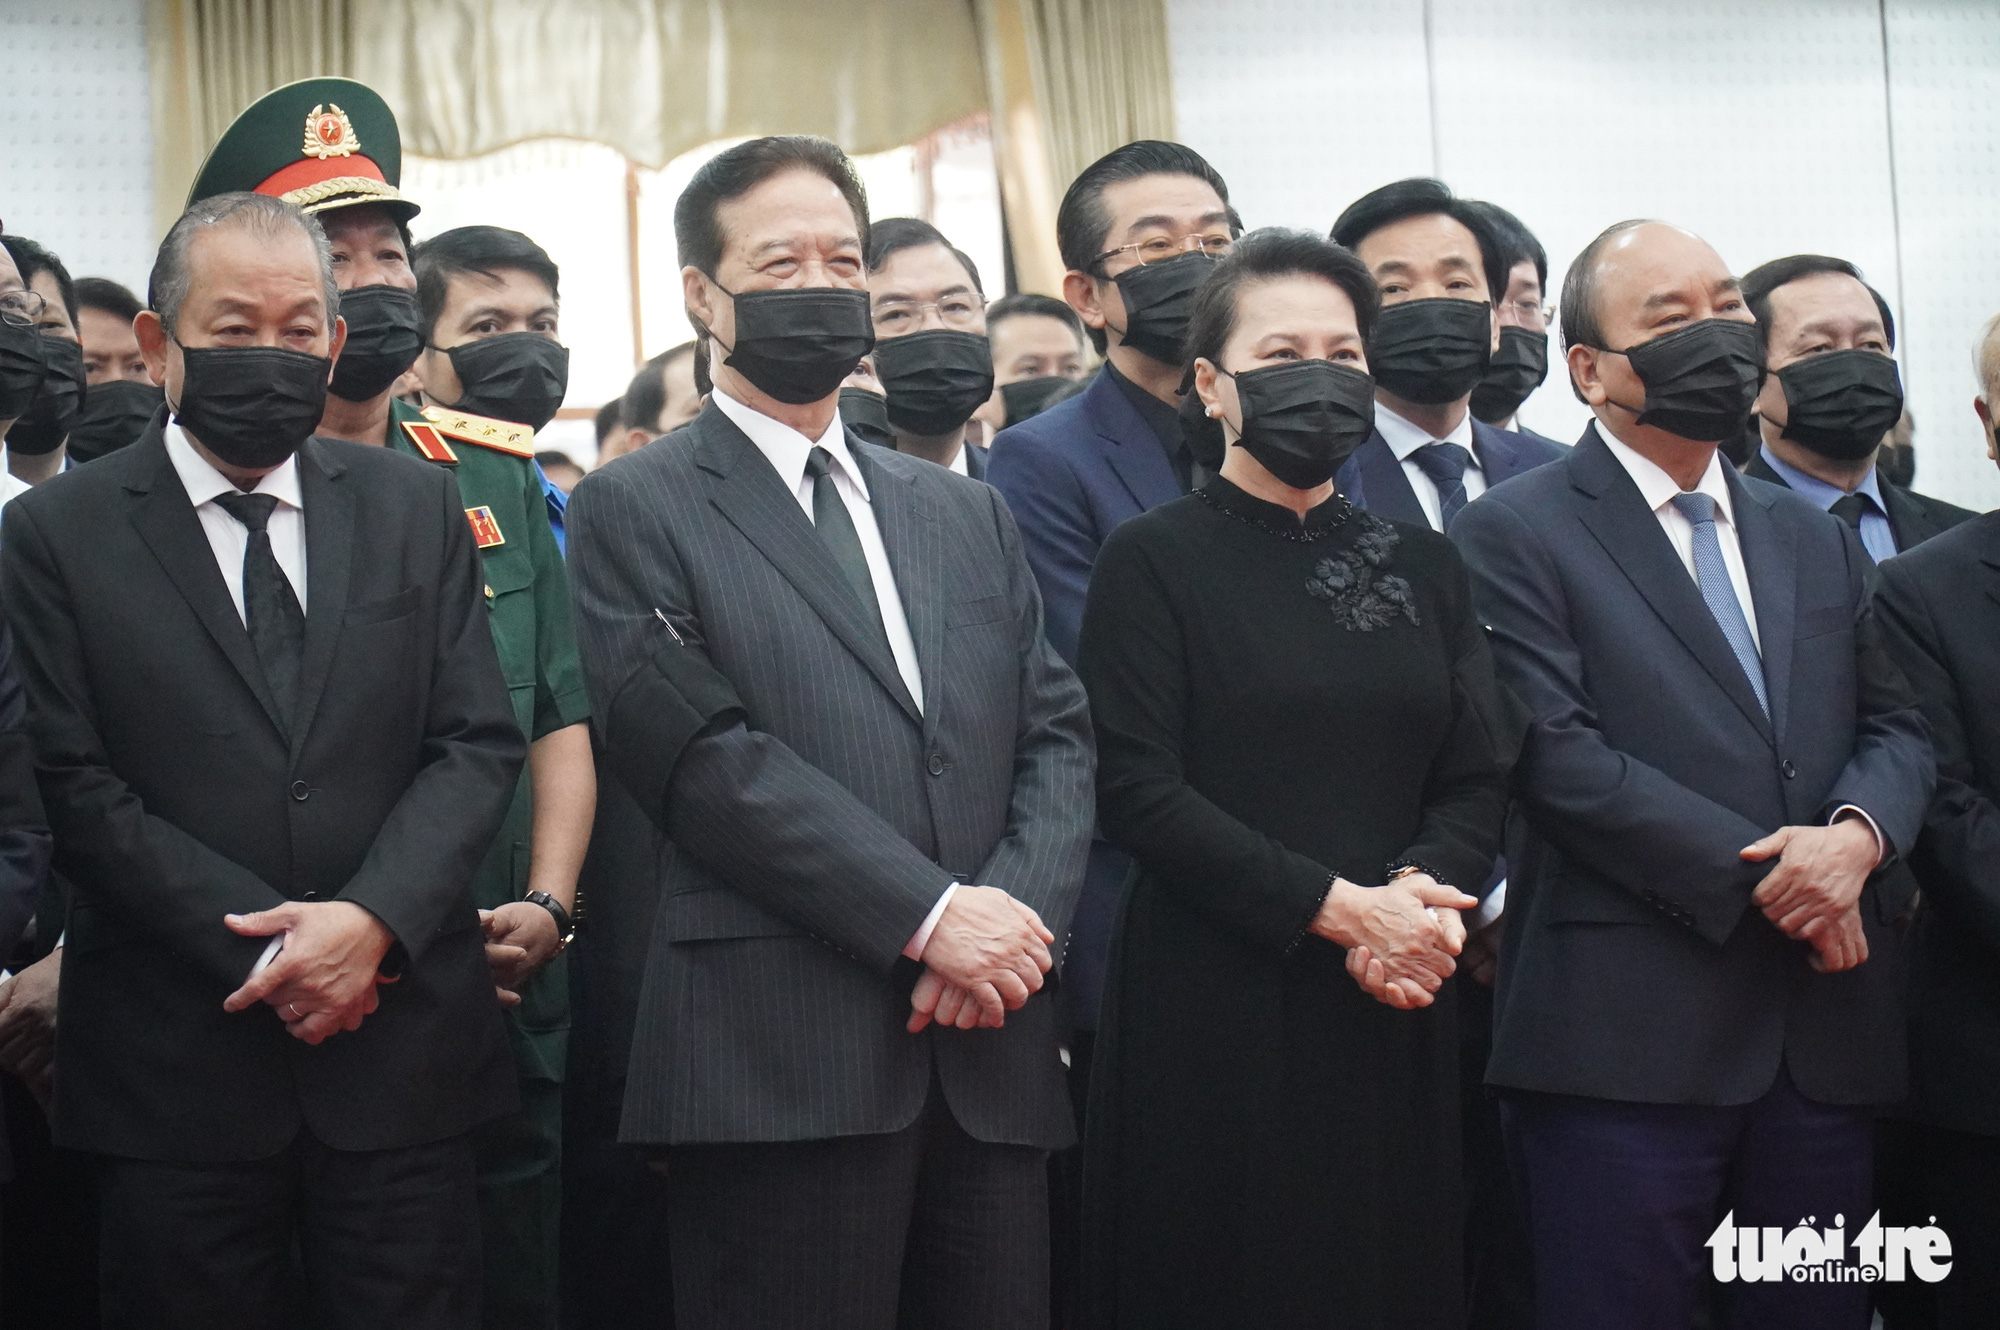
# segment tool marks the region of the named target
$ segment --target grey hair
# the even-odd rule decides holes
[[[1985,321],[1974,347],[1973,364],[1980,391],[1978,395],[1992,407],[1997,404],[1996,399],[2000,399],[2000,313]]]
[[[148,302],[170,337],[176,333],[178,317],[190,287],[188,252],[195,237],[204,229],[225,224],[249,227],[275,237],[289,226],[303,232],[312,243],[324,289],[329,331],[340,307],[339,290],[334,273],[330,243],[319,221],[294,204],[275,197],[249,192],[230,192],[211,196],[191,204],[169,231],[161,244],[149,279]]]
[[[1565,351],[1578,345],[1605,350],[1597,302],[1598,268],[1600,256],[1616,236],[1640,226],[1649,224],[1653,219],[1637,218],[1619,222],[1607,228],[1592,240],[1569,266],[1561,292],[1558,313]],[[1578,401],[1587,401],[1571,375],[1572,391]]]

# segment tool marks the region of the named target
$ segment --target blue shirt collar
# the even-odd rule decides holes
[[[1803,472],[1779,459],[1767,446],[1760,444],[1760,454],[1765,463],[1794,490],[1823,510],[1827,510],[1846,493],[1837,486]],[[1887,511],[1876,468],[1872,466],[1855,492],[1866,495],[1873,503],[1875,513],[1886,516]]]

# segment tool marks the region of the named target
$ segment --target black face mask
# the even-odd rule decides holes
[[[452,408],[522,425],[538,432],[553,419],[567,391],[569,349],[540,334],[525,332],[499,335],[450,347],[446,352],[459,379],[462,393]]]
[[[888,417],[895,426],[917,436],[944,436],[962,425],[992,396],[994,377],[990,341],[985,335],[946,329],[924,331],[877,342],[873,352],[874,365],[886,392]]]
[[[1374,427],[1374,379],[1359,370],[1323,359],[1277,364],[1234,375],[1242,418],[1242,429],[1237,444],[1281,482],[1298,489],[1311,489],[1332,479],[1341,466],[1369,436]]]
[[[1763,379],[1762,352],[1753,323],[1709,318],[1622,351],[1646,389],[1643,407],[1635,412],[1638,424],[1656,427],[1682,438],[1702,442],[1718,442],[1744,429]]]
[[[1376,381],[1387,391],[1407,402],[1429,405],[1449,403],[1467,395],[1487,371],[1492,339],[1491,307],[1487,303],[1445,297],[1411,300],[1381,308],[1369,340],[1368,363]]]
[[[137,440],[157,413],[164,400],[164,390],[157,386],[125,379],[90,386],[82,414],[71,424],[68,442],[68,455],[71,461],[80,464],[125,447]]]
[[[1038,414],[1049,407],[1066,390],[1076,387],[1076,381],[1060,376],[1043,376],[1018,381],[1001,386],[1000,391],[1006,413],[1006,425],[1013,425]]]
[[[324,411],[330,359],[276,347],[225,347],[192,349],[181,346],[184,368],[180,402],[173,406],[174,421],[228,465],[255,470],[277,467],[311,436]]]
[[[350,402],[368,402],[386,391],[414,362],[424,343],[418,304],[413,293],[383,284],[343,291],[339,311],[347,326],[347,342],[335,365],[330,392]]]
[[[1172,259],[1132,268],[1113,277],[1125,306],[1127,325],[1121,336],[1122,343],[1164,364],[1180,367],[1184,362],[1184,345],[1195,292],[1217,263],[1205,254],[1191,251]]]
[[[5,437],[8,451],[25,456],[47,455],[62,445],[84,404],[87,382],[80,343],[43,334],[47,373],[36,396]]]
[[[1548,335],[1513,326],[1502,327],[1500,349],[1491,359],[1484,376],[1471,392],[1470,409],[1475,418],[1485,423],[1496,424],[1513,416],[1527,397],[1545,381],[1548,371]]]
[[[1206,407],[1192,385],[1192,370],[1184,383],[1177,417],[1190,459],[1208,473],[1219,471],[1228,447],[1222,421],[1208,415]]]
[[[866,442],[889,448],[894,448],[893,434],[890,429],[887,403],[882,395],[858,387],[842,387],[840,391],[838,410],[843,423],[847,429]]]
[[[1788,421],[1782,435],[1829,459],[1855,462],[1868,456],[1901,417],[1904,398],[1896,363],[1890,356],[1856,348],[1811,356],[1788,365],[1776,374],[1787,401]]]
[[[715,284],[735,301],[735,343],[722,362],[742,374],[751,384],[779,402],[796,405],[820,401],[833,393],[875,344],[867,292],[841,288],[784,288],[732,293]]]
[[[42,334],[33,326],[19,326],[0,320],[0,419],[16,419],[26,411],[38,392],[47,370]]]

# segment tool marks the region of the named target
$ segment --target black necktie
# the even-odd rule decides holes
[[[215,502],[247,528],[249,535],[243,570],[243,600],[247,630],[282,719],[288,728],[293,720],[303,651],[305,616],[293,587],[274,556],[267,525],[278,501],[273,495],[240,493],[218,495]]]
[[[824,447],[814,447],[806,462],[806,474],[813,479],[813,511],[816,530],[859,599],[867,616],[886,640],[880,607],[866,557],[851,516],[831,474],[832,457]]]
[[[1844,495],[1833,503],[1827,511],[1845,522],[1858,533],[1860,530],[1862,517],[1868,511],[1869,501],[1867,496],[1858,492]]]
[[[1433,482],[1437,490],[1440,504],[1440,530],[1448,530],[1451,523],[1467,502],[1463,476],[1473,461],[1472,453],[1460,445],[1447,442],[1433,442],[1411,453],[1411,459]]]

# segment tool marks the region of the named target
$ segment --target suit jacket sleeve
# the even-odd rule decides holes
[[[1960,702],[1960,682],[1952,673],[1932,609],[1920,582],[1900,560],[1881,564],[1877,603],[1886,646],[1911,682],[1932,734],[1939,777],[1922,832],[1910,859],[1926,890],[1926,901],[1959,926],[1973,931],[1989,949],[2000,950],[2000,810],[1980,787]],[[1977,678],[1966,681],[1971,688],[1991,688],[1992,680]]]
[[[149,814],[138,797],[112,769],[91,696],[74,608],[65,580],[29,508],[10,504],[0,555],[5,604],[18,639],[21,676],[28,700],[38,779],[56,845],[55,867],[76,884],[81,897],[115,912],[121,920],[150,933],[177,954],[233,987],[240,985],[266,940],[238,936],[224,925],[223,916],[271,909],[285,899],[271,885],[170,823]]]
[[[515,720],[488,622],[475,549],[454,481],[439,475],[441,539],[433,604],[437,620],[423,766],[383,823],[354,877],[343,888],[338,897],[361,905],[382,920],[415,962],[463,904],[467,885],[498,831],[514,791],[526,753],[526,740]]]
[[[35,777],[32,749],[26,727],[25,702],[15,667],[13,639],[4,618],[0,618],[0,958],[9,955],[33,918],[49,868],[52,844]]]
[[[568,579],[562,553],[548,522],[531,520],[548,512],[540,469],[531,463],[522,472],[526,488],[527,540],[533,567],[536,629],[536,686],[532,740],[589,719],[589,707],[576,645]]]
[[[1080,480],[1065,458],[1036,430],[1023,427],[996,438],[986,480],[1000,491],[1017,523],[1026,560],[1037,581],[1043,599],[1046,638],[1066,661],[1075,663],[1087,592],[1101,541]]]
[[[1009,575],[1009,598],[1016,615],[1021,666],[1020,713],[1014,748],[1014,776],[1007,831],[981,869],[980,883],[1001,888],[1036,911],[1059,940],[1053,953],[1059,965],[1072,911],[1080,894],[1092,831],[1095,764],[1083,687],[1045,638],[1040,596],[1022,550],[1018,529],[999,493],[989,491],[995,524]]]
[[[1232,816],[1196,790],[1186,777],[1181,748],[1188,704],[1187,671],[1179,613],[1169,590],[1170,578],[1126,526],[1107,541],[1092,582],[1078,666],[1089,695],[1099,748],[1098,812],[1106,837],[1129,852],[1164,889],[1246,940],[1278,955],[1300,944],[1332,884],[1333,871]]]
[[[1470,566],[1476,609],[1491,631],[1500,678],[1519,697],[1531,716],[1513,786],[1532,822],[1557,848],[1650,903],[1663,897],[1689,913],[1694,930],[1718,946],[1726,941],[1769,865],[1744,863],[1738,852],[1770,831],[1612,746],[1598,725],[1581,650],[1572,636],[1560,576],[1532,527],[1505,502],[1483,501],[1467,506],[1455,522],[1452,534]]]
[[[586,674],[592,688],[608,765],[670,839],[747,897],[886,975],[952,879],[850,792],[771,735],[755,730],[728,680],[711,662],[678,548],[623,477],[607,471],[591,476],[579,487],[569,514],[574,585]],[[650,704],[659,706],[658,720],[642,719]]]

